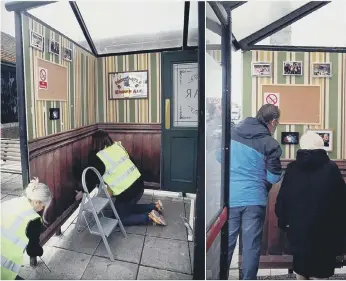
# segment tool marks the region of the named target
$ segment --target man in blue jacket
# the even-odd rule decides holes
[[[279,123],[280,111],[278,107],[270,104],[266,104],[259,109],[256,118],[247,118],[235,126],[231,128],[231,149],[230,182],[229,207],[229,262],[230,264],[240,230],[242,227],[242,242],[243,246],[242,259],[243,279],[256,279],[259,265],[261,242],[269,189],[272,185],[280,181],[282,169],[280,159],[282,152],[279,144],[272,136],[276,129]]]

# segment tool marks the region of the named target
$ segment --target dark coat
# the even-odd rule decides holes
[[[336,256],[341,254],[344,250],[346,229],[346,184],[337,165],[329,159],[327,153],[323,150],[299,150],[297,154],[297,159],[288,165],[286,171],[277,199],[275,208],[275,212],[278,218],[278,224],[280,228],[287,232],[288,241],[293,255],[293,269],[299,274],[304,276],[324,278],[328,277],[333,274],[334,270]]]

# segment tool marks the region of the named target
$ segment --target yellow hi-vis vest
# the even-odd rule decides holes
[[[1,219],[1,280],[14,280],[18,274],[21,268],[24,250],[25,250],[29,240],[26,236],[26,229],[29,222],[40,217],[29,202],[27,198],[23,197],[20,197],[1,203],[1,212],[2,210]]]
[[[103,177],[104,182],[108,184],[113,194],[114,195],[118,195],[130,187],[141,175],[139,171],[132,161],[131,161],[127,152],[120,142],[115,142],[114,144],[104,149],[97,153],[97,155],[105,165],[106,170]]]

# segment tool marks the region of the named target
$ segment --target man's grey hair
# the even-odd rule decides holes
[[[265,124],[269,124],[270,122],[274,120],[278,120],[280,117],[280,109],[276,106],[272,104],[265,104],[259,109],[257,113],[256,118]]]

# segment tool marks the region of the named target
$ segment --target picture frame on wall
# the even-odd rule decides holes
[[[44,36],[32,30],[30,30],[30,46],[40,51],[43,51],[44,49]]]
[[[283,64],[283,75],[286,76],[302,76],[303,74],[303,66],[302,61],[284,61]]]
[[[116,72],[112,72],[108,73],[108,79],[109,99],[112,100],[139,99],[147,99],[149,90],[148,81],[148,70],[142,70],[140,71]]]
[[[317,78],[328,78],[332,77],[332,63],[328,62],[329,63],[312,63],[312,77]]]
[[[281,144],[286,145],[298,145],[299,143],[299,133],[297,132],[282,132],[281,135]]]
[[[306,131],[308,132],[312,132],[316,133],[323,139],[324,145],[324,149],[328,152],[332,152],[333,150],[333,130],[329,129],[310,129]]]
[[[252,62],[252,76],[263,77],[270,77],[272,74],[272,65],[271,63],[263,62]]]
[[[52,53],[58,56],[59,56],[60,52],[60,43],[57,41],[53,39],[50,39],[49,42],[49,53]]]
[[[73,57],[72,53],[72,49],[64,47],[62,52],[63,56],[63,59],[67,61],[72,62]]]

